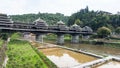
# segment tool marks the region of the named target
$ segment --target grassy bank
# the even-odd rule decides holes
[[[0,39],[0,48],[1,48],[4,42],[4,41]]]
[[[3,66],[4,61],[6,56],[5,53],[6,47],[3,40],[0,39],[0,68],[4,67]]]
[[[7,53],[9,59],[7,64],[6,67],[7,68],[49,68],[39,56],[32,48],[30,44],[28,43],[30,42],[20,40],[16,40],[14,39],[13,41],[13,39],[8,43],[8,47],[6,48],[8,48]]]

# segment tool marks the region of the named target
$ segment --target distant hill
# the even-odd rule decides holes
[[[10,15],[10,16],[14,22],[15,21],[26,23],[31,23],[40,17],[40,18],[44,20],[50,25],[52,25],[56,23],[61,20],[66,23],[68,22],[69,17],[68,16],[64,16],[64,14],[58,13],[54,14],[50,13],[40,13],[36,14],[30,14],[16,15]]]
[[[104,26],[110,28],[112,30],[116,29],[115,28],[120,26],[120,14],[113,14],[108,12],[102,11],[92,11],[94,10],[90,11],[88,7],[88,5],[85,9],[81,9],[81,10],[75,13],[70,16],[67,24],[70,26],[74,24],[75,20],[79,19],[81,23],[82,22],[81,24],[80,22],[80,26],[83,26],[81,27],[85,26],[89,26],[95,31],[100,27]]]

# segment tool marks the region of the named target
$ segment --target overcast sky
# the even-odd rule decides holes
[[[76,12],[83,8],[86,8],[84,7],[88,6],[90,10],[100,10],[107,11],[113,13],[118,13],[116,12],[120,11],[120,0],[0,0],[0,13],[5,13],[10,15],[17,14],[22,14],[33,13],[37,13],[39,12],[44,13],[48,12],[49,13],[62,13],[66,15],[71,15],[71,14]]]

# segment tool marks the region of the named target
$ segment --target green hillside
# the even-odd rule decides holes
[[[40,17],[40,18],[44,20],[50,25],[54,24],[59,21],[61,20],[66,23],[67,23],[69,17],[68,16],[64,16],[63,14],[58,13],[54,14],[48,13],[39,13],[37,14],[30,14],[16,15],[10,15],[10,17],[11,17],[13,21],[24,22],[28,22],[26,23],[30,22],[30,23],[34,21]]]

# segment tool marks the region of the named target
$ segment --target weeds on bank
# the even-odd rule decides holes
[[[8,48],[7,53],[9,59],[7,64],[6,68],[49,68],[47,66],[35,51],[34,51],[29,43],[30,42],[20,40],[10,39],[12,40],[8,43],[8,47],[6,48]]]

